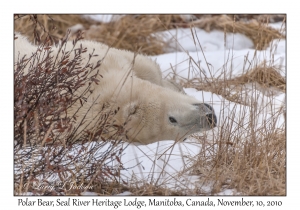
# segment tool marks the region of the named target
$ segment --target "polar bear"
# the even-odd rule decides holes
[[[113,118],[114,124],[124,127],[127,132],[128,141],[140,144],[148,144],[163,140],[178,140],[186,138],[188,135],[198,132],[209,130],[216,126],[217,119],[213,109],[210,105],[201,102],[193,97],[183,94],[182,88],[175,83],[162,78],[162,74],[159,66],[148,57],[123,50],[111,48],[101,43],[85,40],[81,40],[76,44],[88,49],[88,53],[83,53],[82,65],[85,64],[89,54],[93,51],[99,57],[92,57],[90,62],[95,63],[102,57],[102,62],[99,68],[99,74],[95,76],[100,82],[97,84],[92,83],[89,97],[85,98],[85,103],[76,103],[67,110],[69,116],[76,115],[76,122],[85,123],[77,129],[76,133],[81,133],[83,129],[92,130],[99,122],[98,114],[101,109],[108,104],[109,108],[114,107],[120,109]],[[20,34],[16,34],[15,45],[15,63],[19,57],[25,56],[30,57],[32,53],[36,52],[38,47],[30,43],[25,37]],[[57,47],[53,46],[51,50],[55,57],[61,54]],[[72,41],[68,41],[65,47],[65,51],[70,51],[73,47]],[[82,95],[88,84],[76,91],[76,95]],[[28,73],[28,69],[24,69],[24,74]],[[106,137],[110,136],[108,130]]]

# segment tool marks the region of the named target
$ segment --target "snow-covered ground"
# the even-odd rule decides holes
[[[199,42],[194,42],[190,29],[172,30],[161,32],[157,35],[163,36],[166,41],[170,43],[169,48],[165,54],[150,57],[160,65],[164,77],[168,78],[175,74],[178,81],[183,78],[188,79],[203,77],[210,78],[216,78],[222,76],[230,79],[245,73],[249,68],[250,62],[245,62],[245,60],[252,61],[266,61],[281,68],[281,75],[286,76],[285,65],[286,53],[285,48],[286,40],[274,40],[271,46],[265,50],[255,53],[252,41],[247,37],[241,34],[234,34],[228,33],[226,36],[226,43],[224,43],[224,33],[221,31],[212,31],[209,33],[201,29],[193,29],[194,36],[198,37]],[[168,140],[146,145],[130,145],[124,144],[125,150],[121,159],[124,168],[129,169],[121,171],[122,178],[128,182],[141,183],[150,182],[173,189],[182,189],[191,190],[199,188],[204,192],[210,193],[211,185],[200,186],[199,176],[191,176],[186,173],[181,173],[191,165],[191,157],[198,155],[202,145],[191,138],[184,142],[176,143],[172,140]],[[241,116],[234,113],[243,113],[243,120],[246,121],[251,117],[251,106],[237,104],[211,92],[199,91],[193,88],[185,88],[184,91],[188,94],[202,101],[213,105],[218,119],[218,125],[222,125],[229,118],[234,122],[240,122]],[[251,89],[253,84],[249,84],[249,91],[245,91],[244,97],[253,100],[255,99],[265,112],[258,115],[258,126],[266,120],[283,105],[286,95],[282,93],[268,96],[256,90]],[[91,18],[106,22],[112,20],[112,16],[97,16],[95,15]],[[207,132],[207,140],[212,140],[213,136],[218,134],[219,130],[219,126],[212,131]],[[218,194],[221,195],[231,195],[237,193],[235,190],[226,189]],[[279,119],[275,126],[282,127],[284,123],[284,117],[279,115]],[[269,24],[276,29],[280,28],[282,24]],[[126,193],[120,195],[127,195],[131,193]],[[267,105],[268,108],[262,108]]]

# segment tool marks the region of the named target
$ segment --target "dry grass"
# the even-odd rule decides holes
[[[162,37],[151,36],[154,32],[166,30],[171,28],[175,28],[177,24],[183,21],[180,15],[127,15],[121,18],[117,21],[106,23],[101,23],[93,21],[94,20],[84,18],[80,15],[28,15],[26,16],[15,17],[15,25],[14,29],[29,37],[30,41],[33,41],[35,37],[33,32],[35,28],[39,36],[45,36],[47,35],[46,31],[51,33],[51,35],[57,39],[63,38],[65,35],[68,29],[77,24],[81,24],[82,26],[81,30],[84,30],[84,38],[86,39],[93,40],[104,43],[115,48],[124,49],[142,53],[142,54],[153,55],[162,54],[166,43],[162,42]]]
[[[46,37],[50,33],[52,37],[53,37],[57,40],[63,38],[66,34],[68,29],[74,25],[79,23],[80,24],[87,28],[92,24],[96,24],[96,22],[91,20],[84,19],[81,15],[15,15],[14,30],[19,32],[27,37],[31,42],[35,41],[36,36],[39,36],[41,40]]]
[[[226,99],[230,101],[235,102],[241,104],[249,105],[243,98],[241,93],[249,90],[248,84],[254,84],[255,88],[262,92],[262,93],[266,95],[282,93],[286,92],[286,81],[284,77],[279,73],[280,70],[275,66],[269,65],[265,63],[267,62],[263,62],[249,70],[244,74],[237,76],[232,79],[219,79],[223,77],[222,75],[218,78],[214,78],[213,80],[205,78],[195,78],[190,80],[182,81],[183,86],[193,88],[210,92],[220,95]],[[223,74],[227,74],[224,71]]]
[[[201,16],[198,20],[196,15],[191,19],[185,19],[179,15],[126,15],[115,21],[107,23],[101,23],[93,21],[92,19],[84,18],[80,15],[15,15],[15,25],[14,29],[29,37],[30,41],[34,41],[34,28],[38,34],[36,36],[45,37],[49,31],[53,37],[57,40],[64,37],[67,31],[75,25],[80,24],[79,28],[73,28],[74,32],[79,29],[84,31],[84,38],[101,42],[113,47],[142,53],[148,55],[156,55],[164,53],[164,49],[167,43],[164,43],[162,37],[154,36],[151,34],[157,32],[179,27],[189,28],[190,27],[197,27],[207,30],[205,31],[218,30],[236,33],[242,33],[251,39],[258,50],[264,49],[274,39],[285,38],[280,32],[267,26],[267,24],[272,16],[270,15],[263,18],[259,16],[251,22],[247,23],[244,21],[236,21],[240,16],[228,15]],[[283,16],[284,20],[285,22],[285,16]]]
[[[281,129],[270,130],[263,127],[254,130],[252,134],[250,130],[244,131],[251,128],[246,128],[238,129],[238,131],[225,129],[222,130],[222,136],[215,136],[215,142],[205,142],[202,140],[203,145],[206,145],[204,150],[199,155],[192,168],[192,174],[200,175],[200,180],[203,185],[213,182],[213,188],[211,194],[217,193],[224,189],[236,189],[239,194],[246,195],[286,195],[286,138],[285,131]]]
[[[277,67],[266,65],[266,62],[263,62],[263,63],[259,65],[253,69],[250,70],[245,74],[234,79],[235,81],[240,82],[241,86],[243,84],[256,82],[265,88],[275,87],[276,88],[283,92],[287,91],[286,90],[286,81],[284,77],[280,74],[278,69],[275,68]]]
[[[171,28],[175,28],[175,23],[178,22],[182,22],[182,21],[179,15],[141,15],[137,16],[133,15],[126,15],[119,20],[114,22],[107,23],[92,27],[86,31],[86,38],[94,40],[105,43],[116,48],[124,49],[139,52],[143,54],[152,55],[163,54],[166,43],[163,42],[162,37],[152,36],[152,34],[158,31],[166,30]]]
[[[279,116],[285,113],[283,109],[273,114],[270,120],[262,125],[256,126],[257,113],[264,110],[257,110],[253,105],[250,120],[243,119],[243,113],[235,113],[233,109],[228,120],[221,125],[218,134],[214,135],[213,141],[209,142],[204,138],[195,137],[204,145],[204,149],[193,159],[193,164],[189,173],[199,175],[201,181],[204,185],[213,182],[213,190],[210,194],[218,193],[225,188],[234,188],[243,195],[286,195],[286,141],[285,128],[276,128],[275,123]],[[262,20],[254,19],[250,22],[240,21],[243,19],[233,16],[216,15],[212,16],[194,16],[197,18],[188,21],[177,15],[126,15],[117,21],[109,23],[98,23],[82,18],[78,15],[44,15],[28,16],[15,16],[15,31],[20,31],[34,41],[34,27],[37,32],[36,36],[44,37],[49,33],[57,39],[64,37],[66,30],[79,22],[83,26],[85,39],[90,39],[102,42],[114,47],[138,52],[150,55],[162,54],[166,45],[161,38],[152,36],[156,32],[178,27],[188,27],[193,26],[202,28],[208,31],[216,29],[226,32],[238,32],[246,35],[253,41],[257,50],[264,49],[273,39],[284,38],[277,30],[272,29],[267,26],[268,18]],[[245,74],[230,80],[199,80],[195,79],[184,83],[184,87],[193,87],[200,90],[206,90],[221,95],[226,99],[235,103],[244,104],[244,100],[232,93],[240,93],[246,84],[253,83],[259,84],[259,90],[274,88],[280,92],[286,92],[286,79],[280,75],[276,66],[270,65],[263,61],[256,61],[258,64]],[[137,187],[116,181],[106,181],[102,180],[101,184],[96,185],[95,191],[100,195],[112,195],[127,190],[131,191],[135,195],[182,195],[181,191],[172,191],[149,184]],[[241,122],[233,121],[235,115],[241,115]],[[240,125],[235,129],[232,124]],[[77,191],[70,194],[81,194]]]
[[[255,49],[259,50],[263,50],[269,45],[272,40],[286,38],[279,31],[267,26],[268,22],[268,18],[263,23],[256,20],[249,22],[236,22],[234,16],[231,17],[226,15],[218,15],[220,16],[207,17],[194,21],[190,23],[192,26],[201,28],[207,31],[216,30],[220,30],[226,32],[240,33],[245,35],[251,39],[254,43]]]
[[[213,134],[212,139],[207,136],[201,137],[195,136],[201,143],[204,147],[191,168],[192,174],[196,174],[201,176],[201,184],[208,185],[213,182],[213,188],[210,194],[218,193],[224,189],[237,189],[237,194],[248,195],[286,195],[286,139],[285,126],[278,127],[276,124],[280,117],[285,115],[285,105],[276,110],[268,110],[273,102],[271,99],[266,105],[258,106],[261,102],[256,96],[258,92],[261,97],[271,97],[286,91],[286,79],[279,73],[282,68],[274,66],[271,61],[260,61],[255,59],[250,61],[254,66],[245,73],[232,79],[224,79],[223,75],[231,75],[230,70],[223,70],[222,74],[217,78],[198,78],[184,82],[184,87],[193,87],[199,90],[203,90],[221,95],[224,98],[235,105],[217,130]],[[223,101],[215,103],[221,103],[224,108],[229,105]],[[262,115],[264,119],[264,123],[260,123],[259,119]],[[246,107],[250,107],[250,110],[246,111]],[[221,114],[220,118],[224,116]]]

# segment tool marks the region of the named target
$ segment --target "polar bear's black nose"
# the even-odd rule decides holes
[[[213,107],[208,104],[204,103],[204,105],[212,111],[213,111]]]
[[[205,114],[207,121],[208,124],[210,128],[212,128],[216,127],[217,123],[217,118],[214,111],[213,107],[211,105],[205,103],[201,104],[194,104],[194,106],[196,106],[201,110],[200,113],[202,117]]]
[[[217,121],[216,115],[211,113],[212,114],[208,114],[206,115],[208,123],[211,128],[216,127]]]
[[[212,113],[206,115],[208,123],[209,123],[210,127],[216,127],[217,122],[217,118],[215,114],[214,115],[214,111],[213,107],[208,104],[204,103],[204,105],[212,111]]]

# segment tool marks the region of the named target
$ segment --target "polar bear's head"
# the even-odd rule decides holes
[[[216,126],[217,119],[213,109],[210,105],[203,103],[192,97],[160,86],[144,84],[144,90],[142,95],[139,89],[138,91],[133,90],[132,95],[134,100],[128,101],[122,108],[121,112],[123,124],[126,120],[125,127],[128,132],[128,137],[130,142],[136,142],[142,144],[147,144],[163,140],[178,140],[186,138],[187,135],[208,130]]]

